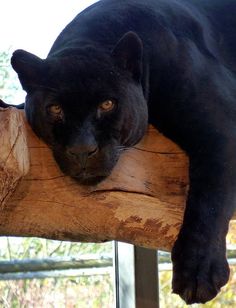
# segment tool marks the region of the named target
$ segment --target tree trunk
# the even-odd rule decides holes
[[[50,150],[42,141],[37,138],[25,120],[24,113],[14,108],[0,109],[0,128],[1,132],[0,141],[0,235],[29,236],[35,236],[60,240],[95,242],[101,242],[109,240],[117,240],[127,242],[146,247],[170,250],[175,240],[181,225],[188,186],[188,159],[180,148],[157,132],[154,128],[150,127],[146,135],[140,143],[123,154],[110,177],[98,185],[88,187],[80,186],[76,181],[65,175],[60,171],[54,160]]]

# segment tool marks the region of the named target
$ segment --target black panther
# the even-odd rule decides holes
[[[54,43],[46,59],[42,59],[23,50],[16,50],[12,57],[12,65],[18,75],[23,88],[27,93],[25,107],[27,118],[34,131],[51,147],[55,158],[63,172],[75,178],[82,184],[94,184],[108,176],[123,150],[136,144],[143,136],[149,123],[175,142],[187,153],[190,162],[189,169],[190,184],[183,224],[172,251],[173,271],[173,292],[178,294],[188,303],[204,303],[214,298],[222,286],[228,281],[229,269],[226,258],[226,236],[229,221],[235,209],[236,165],[236,1],[232,0],[101,0],[83,11],[63,30]]]

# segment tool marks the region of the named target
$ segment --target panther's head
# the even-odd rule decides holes
[[[148,120],[147,105],[141,84],[142,70],[142,43],[136,34],[129,32],[122,37],[110,52],[90,46],[84,46],[80,48],[69,48],[50,55],[44,60],[32,54],[22,50],[15,51],[12,57],[12,65],[18,75],[23,88],[27,93],[25,107],[27,118],[35,133],[47,143],[52,149],[54,156],[62,171],[85,184],[95,183],[109,175],[123,149],[134,145],[141,139],[145,132]]]

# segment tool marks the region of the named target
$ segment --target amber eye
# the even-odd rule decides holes
[[[58,116],[62,114],[62,109],[60,105],[52,105],[48,107],[48,112],[53,115],[56,116]]]
[[[114,107],[115,106],[114,102],[110,100],[107,100],[105,101],[99,105],[99,110],[102,112],[106,112],[111,111]]]

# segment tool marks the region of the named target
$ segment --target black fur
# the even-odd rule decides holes
[[[61,33],[52,47],[47,58],[43,60],[22,50],[15,52],[12,58],[12,65],[17,72],[23,87],[27,91],[26,108],[27,117],[35,132],[51,146],[55,157],[63,171],[82,182],[91,183],[100,180],[109,174],[116,162],[122,149],[134,145],[144,134],[148,122],[152,124],[167,136],[179,144],[188,154],[190,161],[190,186],[183,225],[172,252],[174,272],[173,277],[173,292],[177,293],[188,303],[204,303],[213,298],[228,280],[229,270],[225,255],[225,238],[228,228],[228,224],[235,208],[236,164],[236,2],[232,0],[214,0],[210,1],[196,0],[101,0],[78,15]],[[106,100],[114,101],[114,107],[110,112],[100,113],[100,104]],[[55,116],[49,113],[50,105],[59,104],[62,109],[61,113]]]
[[[16,107],[18,109],[24,109],[24,103],[16,105],[8,104],[3,101],[0,99],[0,108],[4,108],[5,109],[9,107]]]

